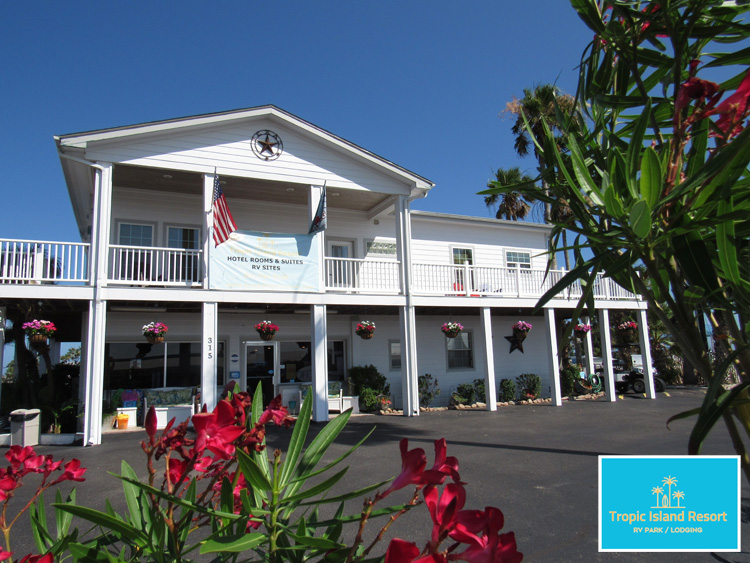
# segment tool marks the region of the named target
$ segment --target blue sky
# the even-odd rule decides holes
[[[280,107],[432,180],[437,185],[427,199],[416,202],[413,208],[488,217],[482,198],[477,195],[497,167],[517,166],[534,173],[533,158],[518,159],[513,150],[512,119],[499,117],[507,102],[535,84],[555,82],[567,93],[575,90],[578,60],[592,36],[566,0],[510,1],[362,1],[282,2],[238,1],[1,2],[0,19],[4,24],[0,40],[0,112],[4,207],[0,238],[79,241],[52,135],[270,104]]]

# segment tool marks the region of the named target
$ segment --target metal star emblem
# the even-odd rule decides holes
[[[280,156],[283,150],[283,144],[280,137],[274,132],[269,130],[260,130],[253,135],[251,142],[251,148],[255,155],[266,161],[275,160]]]
[[[523,344],[523,340],[515,336],[506,336],[505,339],[509,341],[511,345],[509,353],[511,353],[517,349],[524,353]]]

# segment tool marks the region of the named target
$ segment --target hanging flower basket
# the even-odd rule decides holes
[[[513,327],[513,334],[516,339],[522,342],[526,337],[528,333],[532,328],[532,326],[530,323],[523,321],[518,321]]]
[[[363,339],[373,339],[374,333],[376,327],[374,322],[370,321],[360,321],[355,329],[355,333]]]
[[[57,329],[52,321],[40,320],[34,320],[29,322],[23,323],[22,328],[26,334],[32,347],[36,348],[41,347],[47,344],[47,339],[53,336]]]
[[[637,323],[632,321],[628,321],[620,324],[616,328],[621,340],[625,342],[630,342],[634,341],[636,331],[638,327]]]
[[[442,325],[441,330],[447,338],[456,338],[464,328],[460,323],[456,322],[449,321]]]
[[[144,336],[150,344],[156,344],[164,341],[164,336],[168,330],[168,326],[163,323],[153,321],[143,326],[142,331]]]
[[[585,338],[587,333],[591,331],[591,326],[587,324],[578,323],[574,328],[575,335],[579,338]]]
[[[271,322],[266,320],[265,320],[253,325],[262,340],[267,341],[273,340],[275,334],[279,329],[279,327]]]

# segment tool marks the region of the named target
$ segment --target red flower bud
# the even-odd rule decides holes
[[[145,423],[145,427],[147,434],[150,438],[154,438],[156,434],[157,428],[157,417],[154,405],[152,405],[149,409],[146,416]]]

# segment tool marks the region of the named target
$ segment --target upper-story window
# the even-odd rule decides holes
[[[506,266],[510,268],[515,268],[519,266],[523,269],[531,269],[531,257],[529,252],[508,251],[506,254]]]
[[[473,265],[473,250],[470,248],[460,248],[456,247],[452,249],[453,259],[453,263],[462,265],[468,262],[468,264]]]
[[[176,227],[169,226],[167,232],[167,246],[170,248],[179,248],[191,250],[196,250],[200,248],[200,230],[196,228]]]
[[[153,225],[140,224],[120,223],[119,228],[118,244],[126,246],[153,246]]]

